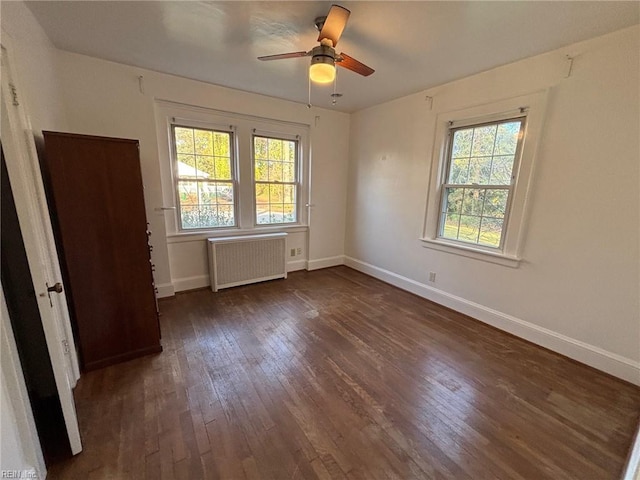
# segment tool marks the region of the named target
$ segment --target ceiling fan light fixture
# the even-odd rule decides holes
[[[309,71],[310,80],[316,83],[330,83],[334,81],[336,75],[335,68],[335,53],[332,47],[322,45],[314,48],[311,53],[312,55]]]
[[[332,60],[328,62],[316,63],[312,63],[309,69],[309,75],[312,82],[325,84],[333,82],[335,78],[336,74],[334,61]]]

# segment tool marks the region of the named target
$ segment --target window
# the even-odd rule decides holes
[[[466,108],[460,108],[438,113],[435,119],[435,134],[423,237],[423,247],[512,267],[519,267],[526,226],[526,216],[537,148],[541,134],[547,95],[547,90]]]
[[[175,152],[175,171],[178,217],[181,229],[199,229],[236,226],[233,156],[233,141],[231,132],[174,125],[172,129]]]
[[[446,174],[442,188],[440,219],[438,234],[441,238],[468,243],[491,248],[498,248],[502,246],[503,233],[508,220],[509,206],[517,170],[517,161],[524,130],[524,118],[515,118],[506,120],[450,129]]]
[[[164,215],[166,232],[173,244],[220,236],[287,231],[291,233],[307,231],[308,209],[300,206],[309,203],[310,125],[157,100],[155,110],[163,204],[155,206],[155,211]]]
[[[255,220],[257,225],[269,224],[297,223],[297,209],[298,187],[297,173],[298,155],[298,141],[260,136],[253,136],[254,175],[255,185]]]

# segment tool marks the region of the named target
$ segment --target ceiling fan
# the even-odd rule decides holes
[[[266,61],[311,56],[309,78],[313,81],[319,83],[332,83],[335,78],[335,64],[364,76],[368,76],[374,73],[373,69],[344,53],[337,54],[335,48],[341,36],[350,15],[350,10],[335,4],[331,6],[327,16],[317,17],[314,22],[319,32],[318,40],[321,44],[308,51],[303,51],[257,57],[259,60]]]

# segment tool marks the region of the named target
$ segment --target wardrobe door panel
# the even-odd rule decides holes
[[[160,335],[146,232],[146,217],[137,141],[50,132],[44,132],[46,156],[43,162],[43,172],[48,184],[49,201],[59,249],[63,257],[65,285],[72,304],[72,313],[78,337],[82,362],[86,371],[149,353],[161,351]]]

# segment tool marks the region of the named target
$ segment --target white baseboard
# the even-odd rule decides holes
[[[169,283],[164,283],[166,284],[160,284],[156,286],[157,290],[157,297],[160,298],[171,297],[175,295],[175,292],[173,284]]]
[[[336,266],[344,264],[345,258],[344,254],[339,256],[327,257],[315,260],[311,260],[307,262],[307,270],[314,270]]]
[[[173,279],[173,285],[175,292],[177,292],[195,289],[206,287],[210,285],[210,279],[209,275],[197,275],[199,276],[186,277],[175,279]]]
[[[354,269],[372,276],[385,282],[447,307],[529,341],[634,384],[640,385],[640,363],[578,340],[566,336],[523,320],[470,301],[408,278],[345,255],[344,264]]]
[[[291,261],[287,262],[287,272],[291,272],[301,270],[303,270],[307,268],[307,261],[303,259],[304,260],[299,260]]]

